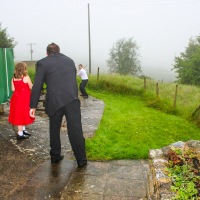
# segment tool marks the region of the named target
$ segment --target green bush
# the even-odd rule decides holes
[[[35,66],[28,66],[28,74],[31,79],[32,83],[34,82],[35,74]]]

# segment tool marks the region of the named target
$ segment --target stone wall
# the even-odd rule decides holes
[[[148,176],[148,188],[147,195],[149,200],[171,200],[174,195],[170,189],[171,185],[171,180],[167,175],[166,167],[168,162],[167,158],[171,147],[178,148],[182,150],[192,150],[195,154],[198,160],[200,161],[200,141],[196,140],[189,140],[191,141],[184,142],[180,141],[159,149],[150,150],[149,153],[149,162],[150,170]]]

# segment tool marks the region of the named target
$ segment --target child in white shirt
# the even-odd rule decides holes
[[[78,67],[79,67],[79,73],[78,71],[77,76],[80,76],[82,81],[81,82],[79,86],[80,92],[81,92],[81,96],[84,98],[88,98],[88,95],[85,89],[86,86],[88,82],[88,77],[86,71],[83,67],[81,63]]]

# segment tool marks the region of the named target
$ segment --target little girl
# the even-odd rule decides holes
[[[28,75],[27,67],[25,63],[21,62],[19,62],[15,67],[14,75],[11,82],[11,85],[13,93],[10,102],[10,112],[8,120],[10,123],[18,127],[17,141],[18,140],[25,139],[29,138],[30,134],[25,130],[25,126],[34,122],[34,118],[31,118],[29,115],[30,106],[29,108],[30,100],[30,98],[32,86],[32,83],[30,78]]]

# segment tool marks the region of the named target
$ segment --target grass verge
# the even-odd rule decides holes
[[[102,91],[101,92],[89,89],[89,94],[104,101],[105,105],[104,115],[94,137],[86,140],[87,155],[90,160],[100,160],[123,159],[137,159],[148,158],[148,154],[149,150],[163,147],[177,141],[186,141],[192,139],[198,140],[200,137],[200,131],[198,127],[183,118],[162,112],[146,106],[146,105],[142,98],[137,96],[124,94],[119,94]]]

